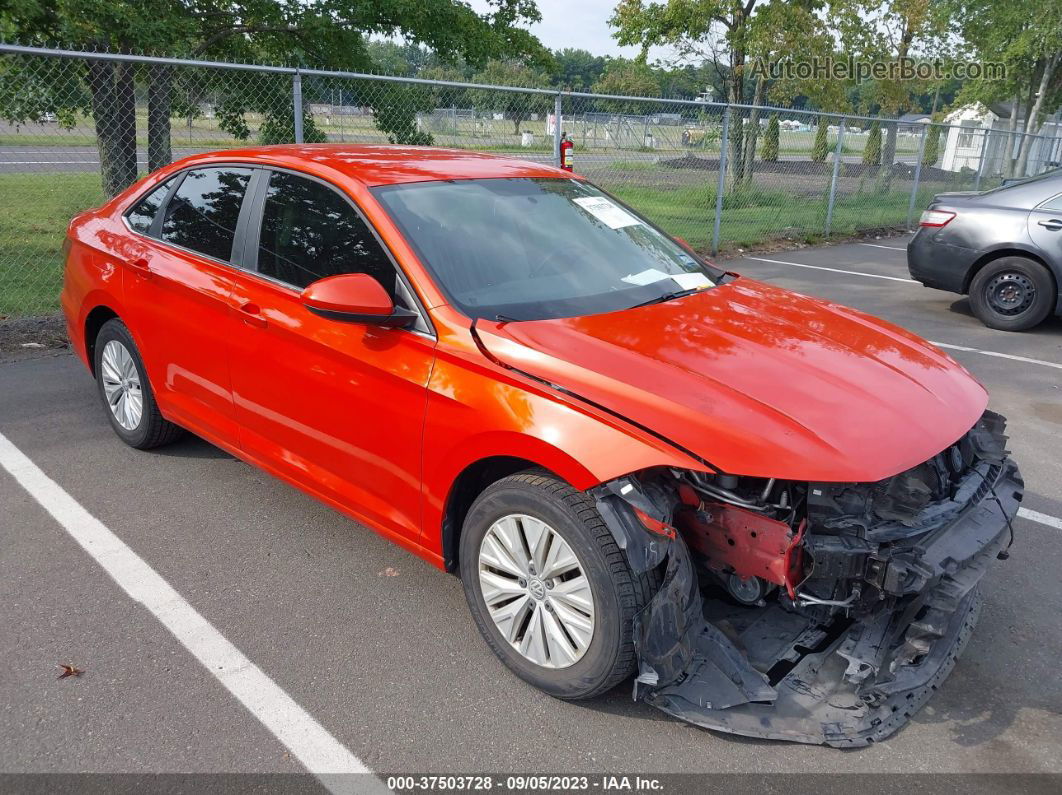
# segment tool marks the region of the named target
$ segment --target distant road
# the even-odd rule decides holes
[[[0,146],[0,173],[25,173],[29,172],[76,173],[97,172],[100,166],[98,152],[95,146],[46,146],[28,144],[24,146]],[[681,157],[683,153],[672,151],[660,152],[620,151],[601,153],[575,150],[576,161],[606,163],[616,161],[653,161]],[[507,154],[538,162],[552,162],[552,155],[541,151],[527,152],[514,150],[510,152],[494,152],[498,154]],[[175,159],[206,151],[215,151],[224,147],[205,147],[197,148],[177,147],[172,150]],[[807,160],[807,156],[793,155],[780,155],[782,161],[794,161]],[[138,151],[138,163],[145,171],[147,167],[146,151]],[[916,155],[900,155],[897,161],[909,164],[915,163]],[[857,163],[861,161],[860,155],[844,155],[844,163]]]

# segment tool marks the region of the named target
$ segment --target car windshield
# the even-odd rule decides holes
[[[452,303],[468,316],[520,320],[579,316],[620,310],[715,286],[721,275],[633,212],[588,183],[573,179],[478,179],[402,184],[372,189]]]

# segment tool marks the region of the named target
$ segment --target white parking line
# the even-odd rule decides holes
[[[901,251],[906,252],[906,247],[893,246],[877,244],[863,243],[858,244],[860,245],[882,249]]]
[[[382,783],[370,775],[371,771],[217,630],[139,556],[38,467],[1,433],[0,436],[0,464],[66,531],[132,599],[143,604],[202,665],[266,727],[327,789],[334,793],[386,791]]]
[[[931,344],[941,348],[975,353],[992,357],[1000,358],[1059,369],[1062,369],[1062,364],[1016,355],[984,350],[975,348],[933,341],[930,341]]]
[[[1018,516],[1062,531],[1062,519],[1025,508],[1019,508],[1018,512]]]
[[[882,279],[906,283],[919,284],[915,280],[905,278],[854,271],[814,265],[749,256],[744,258],[746,259],[774,264],[778,264],[817,270]]]

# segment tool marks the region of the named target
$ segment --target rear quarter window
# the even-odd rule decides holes
[[[1038,209],[1052,211],[1062,211],[1062,194],[1059,194],[1041,204]]]
[[[149,233],[156,217],[166,197],[174,182],[172,178],[156,188],[138,202],[127,212],[126,217],[130,227],[135,231],[145,235]]]

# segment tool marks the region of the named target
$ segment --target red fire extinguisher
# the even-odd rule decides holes
[[[573,155],[574,145],[572,141],[568,138],[567,134],[562,132],[562,139],[560,145],[561,162],[560,167],[564,170],[573,171]]]

